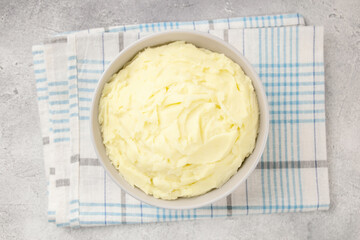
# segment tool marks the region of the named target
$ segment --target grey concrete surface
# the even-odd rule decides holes
[[[236,1],[181,0],[177,1],[156,0],[138,1],[131,0],[117,1],[113,0],[103,1],[68,0],[64,1],[24,0],[0,0],[0,185],[0,239],[127,239],[308,239],[360,239],[360,61],[360,0],[328,1],[300,0],[288,2],[280,0]],[[31,46],[42,41],[46,37],[59,32],[120,24],[173,20],[194,20],[279,13],[298,12],[304,15],[309,25],[325,25],[326,110],[327,126],[327,145],[330,179],[331,207],[329,211],[294,214],[282,214],[243,216],[227,219],[205,220],[186,222],[74,229],[58,228],[47,222],[46,212],[47,204],[45,177],[42,160],[42,149],[34,79],[32,65]]]

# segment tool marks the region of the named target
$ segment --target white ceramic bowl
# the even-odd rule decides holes
[[[259,77],[251,65],[240,52],[230,45],[222,40],[209,34],[195,31],[177,30],[153,34],[137,41],[119,53],[102,75],[95,91],[92,104],[90,130],[91,130],[92,140],[96,153],[100,161],[107,172],[118,185],[130,195],[143,202],[154,206],[171,209],[187,209],[199,207],[212,203],[230,194],[242,183],[243,183],[256,167],[261,157],[267,140],[269,125],[269,113],[266,95]],[[98,105],[104,85],[109,79],[123,67],[123,65],[133,58],[137,53],[145,48],[165,44],[178,40],[182,40],[193,44],[199,47],[205,48],[215,52],[222,53],[241,66],[244,71],[252,80],[257,96],[260,112],[260,126],[255,148],[253,152],[243,163],[236,174],[229,179],[224,185],[217,189],[212,190],[205,194],[199,196],[188,198],[179,198],[175,200],[166,200],[158,199],[146,194],[142,190],[133,187],[126,181],[112,164],[106,154],[105,146],[103,144],[100,126],[98,122]]]

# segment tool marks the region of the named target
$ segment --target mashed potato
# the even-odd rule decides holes
[[[251,80],[245,75],[240,66],[225,56],[184,42],[179,41],[153,48],[148,48],[141,52],[106,84],[103,90],[99,105],[99,119],[104,143],[109,158],[128,183],[157,198],[168,199],[197,196],[219,187],[235,174],[244,160],[254,149],[259,123],[259,113],[257,99]]]

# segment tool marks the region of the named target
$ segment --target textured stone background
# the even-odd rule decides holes
[[[119,239],[186,239],[190,238],[223,239],[360,239],[360,53],[360,0],[326,1],[302,0],[288,2],[279,0],[233,1],[182,0],[178,1],[155,0],[139,1],[130,0],[118,1],[111,0],[103,1],[67,0],[60,3],[42,0],[0,0],[0,185],[0,239]],[[31,46],[42,41],[46,37],[59,32],[127,23],[136,23],[173,20],[195,20],[280,13],[298,12],[304,15],[309,25],[325,25],[326,110],[327,126],[327,144],[331,192],[331,209],[326,212],[316,212],[296,214],[282,214],[243,216],[226,219],[204,220],[188,222],[116,226],[112,227],[71,229],[58,228],[47,222],[46,211],[47,205],[45,177],[42,160],[42,149],[34,79],[32,65]]]

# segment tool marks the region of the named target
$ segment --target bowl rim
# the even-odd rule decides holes
[[[115,183],[117,185],[128,194],[141,202],[157,207],[169,209],[191,209],[201,207],[212,203],[226,197],[236,189],[247,179],[257,166],[264,151],[268,136],[269,128],[269,108],[264,87],[256,71],[247,59],[233,46],[229,43],[211,34],[194,30],[171,30],[163,32],[154,33],[144,37],[132,43],[117,54],[102,74],[98,82],[93,95],[90,114],[90,121],[89,125],[92,144],[99,161],[107,173]],[[105,147],[102,141],[102,136],[98,119],[98,105],[104,85],[110,80],[112,74],[119,72],[137,53],[148,47],[153,47],[166,44],[178,40],[164,41],[160,44],[149,44],[137,51],[129,57],[117,68],[118,62],[123,56],[137,48],[137,46],[161,37],[172,35],[180,35],[183,34],[192,35],[196,37],[206,38],[227,49],[235,55],[242,63],[237,61],[224,54],[238,64],[252,81],[256,94],[259,107],[259,121],[260,121],[257,138],[253,152],[245,159],[240,167],[235,174],[220,187],[209,191],[201,195],[188,198],[180,198],[173,200],[158,199],[129,184],[112,164],[107,155],[103,158],[98,148],[98,144],[103,146],[103,151],[105,151]],[[242,178],[234,182],[228,189],[221,192],[218,195],[198,203],[181,205],[177,205],[176,202],[180,202],[180,200],[189,201],[205,196],[214,191],[221,191],[222,188],[238,175],[246,161],[249,157],[255,158]],[[114,170],[126,183],[124,186],[114,174]],[[100,130],[100,139],[96,137],[95,129]],[[143,194],[135,194],[134,191],[141,191]],[[191,43],[198,47],[200,47],[190,41],[185,41]],[[108,168],[110,163],[113,169]],[[131,191],[130,187],[137,190]],[[178,41],[184,41],[180,37]],[[256,149],[257,155],[253,155]],[[114,72],[113,68],[118,69]],[[152,201],[147,197],[151,197]],[[138,196],[143,195],[143,197]]]

